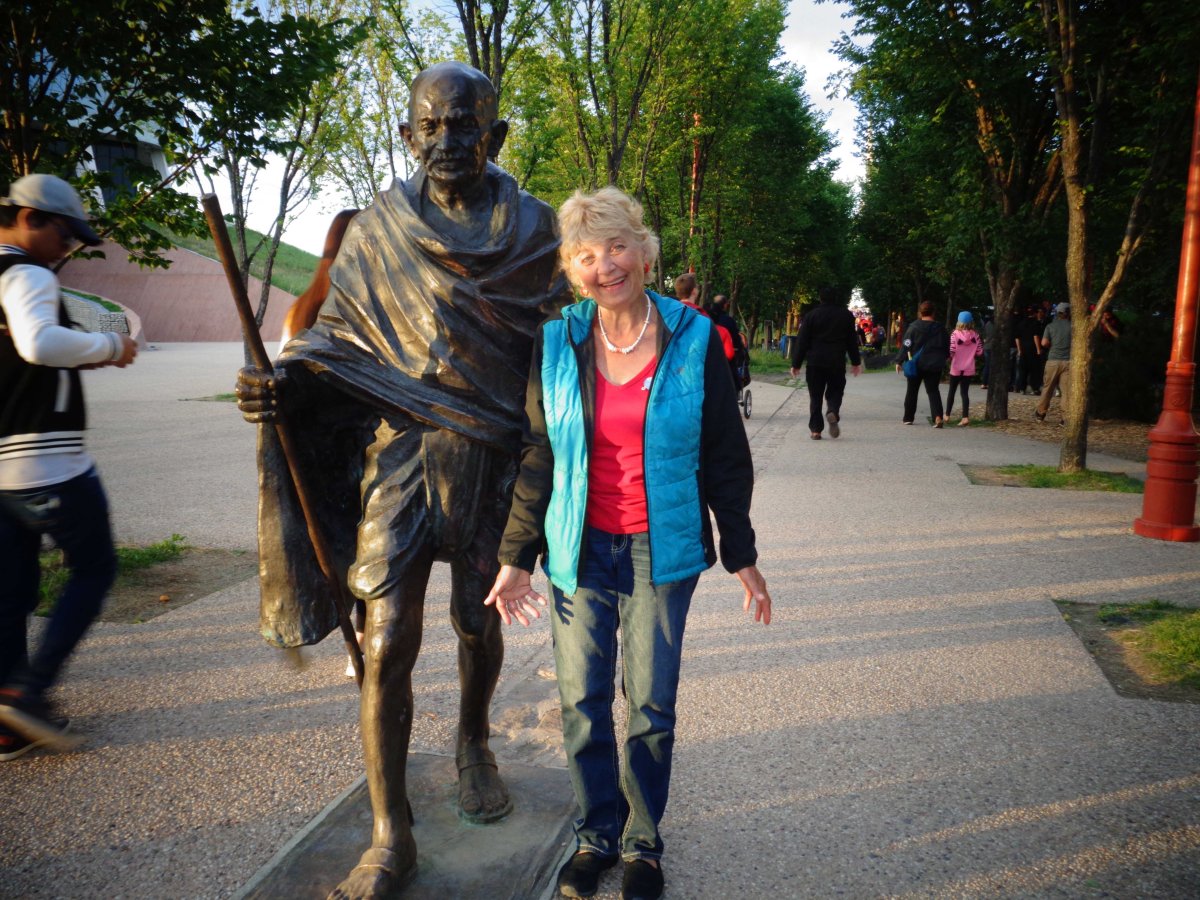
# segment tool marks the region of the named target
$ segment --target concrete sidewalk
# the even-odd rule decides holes
[[[1200,706],[1122,699],[1113,691],[1051,602],[1058,598],[1090,603],[1158,598],[1198,606],[1200,547],[1147,541],[1131,534],[1140,496],[970,486],[959,465],[1057,461],[1057,447],[987,430],[900,426],[903,379],[883,372],[850,381],[840,440],[809,441],[805,392],[756,382],[749,431],[758,474],[754,510],[762,568],[775,599],[775,621],[765,629],[743,616],[737,582],[718,568],[703,576],[689,617],[671,803],[663,825],[668,897],[1193,897],[1200,874]],[[247,582],[140,625],[98,625],[76,657],[57,697],[90,743],[74,755],[34,754],[0,767],[0,897],[224,897],[234,893],[285,842],[361,774],[355,690],[333,640],[306,651],[307,668],[294,672],[256,636],[256,585]],[[89,373],[93,449],[109,487],[120,540],[158,540],[176,531],[197,546],[254,547],[254,435],[231,404],[182,401],[229,391],[241,357],[237,345],[164,345],[128,370]],[[512,630],[493,717],[500,760],[531,765],[562,765],[547,622]],[[446,615],[447,570],[437,569],[417,677],[414,752],[452,753],[457,704],[454,640]],[[1093,468],[1138,472],[1140,465],[1092,454]],[[599,897],[616,898],[620,873],[613,870]]]

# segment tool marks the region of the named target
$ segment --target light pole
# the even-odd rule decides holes
[[[1198,83],[1186,200],[1185,216],[1171,355],[1167,370],[1162,412],[1156,425],[1149,432],[1150,441],[1142,516],[1134,521],[1134,531],[1143,537],[1182,542],[1200,542],[1200,528],[1195,523],[1198,465],[1198,436],[1191,416],[1195,377],[1194,349],[1196,334],[1198,291],[1200,284],[1200,87]]]

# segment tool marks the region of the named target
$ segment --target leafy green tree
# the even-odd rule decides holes
[[[233,225],[232,241],[243,283],[247,283],[251,268],[260,257],[263,275],[255,316],[261,327],[269,303],[272,271],[284,230],[314,194],[332,153],[331,130],[325,125],[338,96],[346,91],[346,67],[340,64],[314,84],[281,119],[267,123],[263,130],[264,143],[275,153],[275,167],[279,178],[278,189],[268,202],[273,202],[272,225],[254,240],[249,239],[247,226],[251,207],[259,205],[264,192],[258,190],[258,178],[264,167],[262,158],[239,156],[236,141],[221,140],[211,166],[219,169],[229,181],[232,206],[229,216]],[[345,19],[346,3],[341,0],[262,0],[255,10],[269,21],[292,16],[330,26],[332,42],[339,52],[340,62],[348,62],[365,36],[365,27]]]
[[[3,159],[0,180],[9,181],[33,171],[56,173],[73,181],[85,196],[105,195],[99,231],[128,250],[131,259],[146,265],[167,265],[160,252],[171,245],[163,230],[200,234],[204,224],[193,198],[178,189],[178,181],[224,140],[240,158],[262,160],[279,145],[266,124],[280,119],[304,97],[313,83],[334,68],[339,48],[333,27],[290,15],[268,22],[251,7],[236,16],[224,0],[125,0],[115,5],[65,0],[53,3],[18,0],[4,5],[5,52],[0,55],[0,153]],[[115,170],[96,171],[96,150],[114,143],[120,148],[138,146],[139,141],[161,148],[168,171],[164,178],[144,156],[126,156]]]
[[[453,35],[448,22],[437,11],[426,8],[413,12],[403,0],[348,0],[347,14],[365,21],[367,36],[346,63],[344,87],[333,95],[333,106],[324,122],[324,135],[330,147],[321,182],[340,195],[354,208],[364,208],[376,194],[398,177],[408,177],[413,167],[399,134],[399,125],[408,119],[409,86],[418,72],[433,62],[456,57]]]
[[[533,39],[540,21],[547,11],[548,0],[489,0],[485,3],[480,0],[455,0],[461,31],[467,50],[467,61],[473,66],[488,75],[502,104],[507,73],[514,60]]]
[[[1044,227],[1062,183],[1055,137],[1052,90],[1045,73],[1038,23],[1022,0],[953,0],[911,3],[900,0],[843,0],[858,19],[852,34],[843,40],[838,51],[853,68],[853,93],[860,98],[872,131],[886,132],[896,122],[924,117],[942,141],[944,163],[950,173],[970,173],[988,205],[970,218],[980,242],[996,322],[986,413],[991,420],[1007,418],[1007,390],[1011,369],[1007,348],[1012,344],[1012,314],[1026,282],[1025,261],[1040,245]]]
[[[1182,172],[1195,74],[1195,48],[1200,40],[1200,24],[1195,15],[1169,3],[1117,4],[1079,0],[1039,0],[1057,111],[1067,211],[1065,271],[1073,334],[1069,382],[1064,394],[1068,411],[1059,471],[1077,471],[1086,467],[1089,386],[1101,318],[1122,289],[1131,266],[1143,247],[1150,222],[1171,208],[1171,192],[1160,190],[1171,170]],[[1095,218],[1106,205],[1110,215],[1125,212],[1120,237],[1105,248]],[[1097,270],[1110,272],[1099,293],[1092,282]]]
[[[845,283],[844,265],[852,211],[849,188],[833,180],[833,165],[827,158],[833,143],[803,91],[803,73],[785,67],[747,89],[738,119],[731,118],[716,127],[728,129],[729,145],[723,148],[710,175],[713,247],[709,277],[729,294],[753,341],[761,322],[782,322],[798,297],[814,293],[819,283]]]
[[[646,93],[653,84],[662,85],[662,68],[682,23],[692,16],[695,0],[674,3],[667,0],[551,0],[545,24],[546,35],[554,51],[554,84],[572,119],[575,140],[573,150],[577,166],[585,172],[587,188],[619,183],[631,140],[641,116],[653,105]]]

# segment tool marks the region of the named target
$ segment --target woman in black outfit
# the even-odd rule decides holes
[[[921,352],[917,362],[918,374],[914,377],[907,377],[907,387],[904,405],[903,424],[910,425],[914,424],[919,387],[923,382],[928,397],[934,428],[943,427],[943,406],[939,387],[941,376],[949,354],[949,334],[941,323],[935,320],[935,309],[932,301],[923,301],[918,308],[919,318],[908,327],[902,339],[900,352],[896,361],[896,371],[902,372],[901,363]]]

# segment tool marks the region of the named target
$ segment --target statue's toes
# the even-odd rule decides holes
[[[460,774],[460,810],[463,817],[469,821],[482,824],[498,821],[508,815],[512,811],[513,805],[506,787],[495,767],[484,764],[464,769]]]

